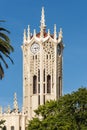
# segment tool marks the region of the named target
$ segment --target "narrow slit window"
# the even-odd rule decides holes
[[[40,84],[38,84],[38,93],[40,93]]]
[[[38,95],[38,105],[40,105],[40,95]]]
[[[43,80],[45,83],[45,70],[44,68],[43,75]]]
[[[43,84],[43,93],[45,93],[45,84]]]
[[[33,77],[33,94],[36,94],[37,92],[37,76],[35,74]]]
[[[61,96],[61,77],[59,77],[59,96]]]
[[[43,104],[45,104],[45,95],[43,95]]]
[[[49,59],[51,59],[51,54],[49,54]]]
[[[34,61],[34,57],[33,55],[33,59]]]
[[[47,77],[47,93],[51,93],[51,76],[49,74]]]
[[[40,82],[40,69],[38,69],[38,82]]]
[[[46,55],[47,60],[48,59],[48,55]]]

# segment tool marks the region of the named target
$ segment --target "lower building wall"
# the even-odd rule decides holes
[[[25,119],[26,121],[26,116],[25,115],[15,114],[3,114],[1,115],[0,116],[0,120],[5,120],[4,126],[6,127],[6,130],[25,130],[25,126],[26,122]]]

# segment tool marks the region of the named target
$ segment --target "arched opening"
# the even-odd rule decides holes
[[[37,92],[37,76],[35,74],[33,77],[33,94],[36,94]]]
[[[15,130],[13,125],[12,127],[11,125],[11,130]]]
[[[6,126],[5,126],[1,129],[3,130],[7,130]]]
[[[51,76],[49,74],[47,77],[47,93],[51,93]]]

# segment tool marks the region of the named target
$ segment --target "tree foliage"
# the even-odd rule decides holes
[[[0,26],[0,78],[1,80],[4,76],[4,70],[2,64],[3,62],[6,68],[8,68],[8,65],[5,59],[5,58],[9,58],[12,63],[13,63],[13,61],[10,56],[10,53],[14,51],[14,50],[10,43],[10,40],[7,34],[11,33],[6,29]],[[5,21],[1,21],[0,19],[0,23],[3,22]]]
[[[0,128],[3,128],[4,126],[5,120],[0,120]]]
[[[27,130],[86,130],[87,128],[87,89],[85,88],[79,88],[78,91],[74,92],[70,93],[72,94],[67,94],[63,96],[57,101],[48,101],[44,104],[46,105],[39,106],[39,107],[36,111],[35,109],[36,117],[31,120],[30,120],[28,125]]]

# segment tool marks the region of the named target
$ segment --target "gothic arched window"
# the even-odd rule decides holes
[[[47,93],[51,93],[51,76],[49,74],[47,77]]]
[[[13,125],[12,127],[11,125],[11,130],[15,130]]]
[[[33,77],[33,94],[36,94],[37,92],[37,76],[35,74]]]

